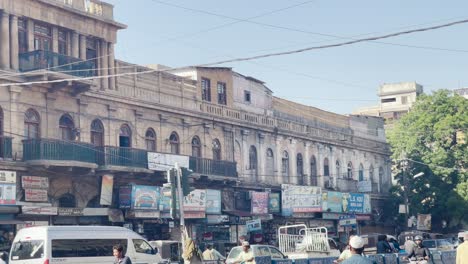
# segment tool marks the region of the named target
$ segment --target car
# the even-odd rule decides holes
[[[288,258],[277,248],[272,246],[266,245],[250,245],[251,250],[253,250],[253,253],[254,257],[268,256],[272,256],[271,257],[272,260],[280,260]],[[228,255],[226,259],[226,264],[231,264],[235,262],[239,255],[243,250],[243,246],[237,246],[232,248]]]
[[[443,251],[448,250],[454,250],[455,246],[447,239],[427,239],[422,241],[422,244],[431,251],[439,250]]]

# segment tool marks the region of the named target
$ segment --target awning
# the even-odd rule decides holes
[[[249,217],[253,215],[249,212],[238,210],[223,210],[224,213],[235,216],[244,217]]]

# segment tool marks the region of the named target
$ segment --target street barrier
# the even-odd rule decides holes
[[[295,259],[293,260],[293,264],[309,264],[309,259],[305,258],[307,259]]]
[[[456,251],[440,251],[441,260],[443,264],[454,264],[456,261]]]

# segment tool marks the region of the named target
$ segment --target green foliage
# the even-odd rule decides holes
[[[452,226],[458,225],[464,218],[467,222],[468,202],[468,174],[467,170],[468,154],[467,146],[468,136],[468,101],[461,96],[453,95],[451,91],[445,90],[439,90],[430,95],[421,95],[409,113],[402,118],[388,134],[388,140],[391,146],[393,154],[392,158],[396,161],[393,172],[400,187],[404,184],[404,169],[407,169],[410,211],[411,214],[424,213],[431,213],[433,217],[433,224],[445,220]],[[424,176],[415,179],[411,177],[420,172],[424,172]],[[408,159],[407,166],[399,161]],[[395,192],[396,197],[401,196],[401,192]],[[464,139],[456,135],[464,135]]]

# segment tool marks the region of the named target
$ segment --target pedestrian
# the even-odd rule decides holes
[[[251,264],[255,264],[255,260],[252,249],[250,247],[250,243],[247,241],[243,241],[242,244],[243,250],[239,255],[235,261],[233,263]]]
[[[113,254],[115,258],[114,263],[115,264],[132,264],[132,263],[129,257],[124,255],[124,249],[122,245],[118,244],[113,246]]]
[[[393,247],[395,251],[395,253],[397,253],[401,251],[401,249],[399,243],[395,240],[397,239],[391,238],[390,237],[389,242],[390,246],[394,246]]]
[[[204,260],[223,260],[225,259],[216,249],[215,250],[211,244],[208,244],[206,247],[205,251],[202,253],[203,259]]]
[[[415,235],[415,240],[416,246],[411,253],[408,253],[408,259],[410,260],[410,264],[427,264],[430,257],[430,253],[428,249],[422,244],[422,237],[418,235],[416,237]]]
[[[405,238],[407,239],[406,240],[404,244],[404,249],[407,254],[411,254],[416,246],[416,243],[412,240],[410,236],[409,236]]]
[[[468,232],[465,232],[462,237],[464,242],[460,244],[457,248],[456,255],[456,264],[468,264]]]
[[[378,235],[377,252],[379,254],[385,254],[390,253],[393,251],[390,245],[387,241],[387,236],[385,235]]]
[[[350,235],[348,242],[345,248],[337,260],[333,261],[334,264],[340,263],[345,260],[351,257],[352,256],[351,253],[349,246],[350,239],[353,237],[354,237],[354,235]]]
[[[351,253],[351,257],[343,261],[342,264],[374,264],[371,260],[366,257],[361,254],[363,254],[365,242],[364,241],[360,236],[353,236],[350,240],[349,245]]]

